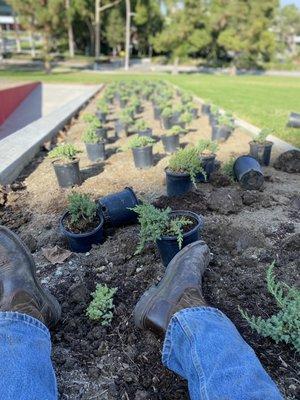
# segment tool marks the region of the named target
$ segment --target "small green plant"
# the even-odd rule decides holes
[[[275,263],[273,262],[269,267],[267,271],[267,287],[269,292],[274,298],[279,308],[279,312],[266,319],[259,317],[251,316],[239,307],[239,310],[244,318],[246,319],[252,329],[256,330],[260,334],[265,337],[271,337],[276,343],[283,342],[293,346],[297,352],[300,352],[300,290],[294,287],[291,287],[281,282],[276,282],[274,271],[273,272]]]
[[[211,106],[210,110],[213,115],[219,115],[220,112],[219,107],[214,104],[211,104]]]
[[[253,141],[260,144],[264,144],[266,141],[268,135],[272,134],[273,130],[272,129],[264,128],[266,129],[262,129],[258,135]]]
[[[196,187],[196,177],[198,173],[202,173],[206,180],[206,173],[203,168],[200,160],[198,154],[198,150],[195,148],[183,148],[185,149],[180,149],[170,158],[169,162],[168,169],[176,173],[189,173],[192,182]]]
[[[171,216],[172,208],[159,209],[150,204],[145,203],[140,205],[135,206],[132,210],[138,214],[138,220],[140,225],[139,242],[135,254],[141,253],[147,242],[155,242],[163,236],[176,236],[179,248],[181,249],[183,240],[183,228],[193,223],[191,220],[185,217],[180,216],[173,218]]]
[[[137,131],[147,131],[145,130],[149,129],[149,124],[148,124],[142,119],[140,119],[136,121],[135,126],[134,126]]]
[[[202,139],[197,143],[196,147],[199,153],[202,154],[214,154],[218,151],[219,147],[217,143],[208,139]]]
[[[133,124],[134,121],[133,120],[132,115],[130,111],[131,110],[126,109],[121,113],[119,118],[122,124],[125,125],[129,126]]]
[[[95,119],[89,123],[89,126],[95,129],[99,129],[102,128],[102,125],[101,121],[97,118]]]
[[[139,148],[144,147],[151,145],[155,143],[155,141],[154,139],[150,137],[144,136],[134,135],[136,136],[132,136],[128,141],[126,145],[121,148],[121,151],[125,151],[129,149]]]
[[[173,111],[171,107],[167,106],[163,109],[163,110],[161,114],[163,116],[161,117],[167,118],[171,118],[173,115]]]
[[[231,129],[235,128],[234,127],[234,122],[233,124],[232,119],[225,115],[223,115],[219,117],[218,121],[218,125],[221,126],[225,126]]]
[[[171,136],[180,134],[185,132],[185,129],[178,125],[175,125],[170,129],[165,132],[166,137],[167,136]]]
[[[235,162],[235,158],[234,157],[230,157],[230,159],[222,165],[221,170],[221,172],[229,178],[232,183],[233,181],[234,183],[235,179],[233,168]]]
[[[73,192],[68,197],[68,209],[71,219],[71,224],[75,225],[75,226],[79,223],[83,221],[87,223],[91,223],[96,219],[97,215],[97,206],[95,202],[91,200],[90,195]]]
[[[102,113],[107,115],[109,112],[109,108],[106,102],[102,99],[100,99],[97,103],[97,107],[101,112]]]
[[[59,145],[53,149],[48,154],[50,158],[55,158],[63,162],[73,161],[77,154],[81,152],[82,151],[77,150],[74,145],[70,144],[62,144],[60,145]]]
[[[96,132],[96,128],[92,126],[88,126],[88,127],[85,131],[82,137],[83,142],[85,143],[92,144],[96,144],[101,142],[102,140],[102,138],[98,136]]]
[[[192,122],[193,118],[191,113],[187,111],[185,112],[180,116],[179,121],[182,123],[186,124],[190,124]]]
[[[116,292],[117,292],[117,288],[110,288],[106,285],[96,284],[96,290],[92,294],[93,299],[89,305],[86,311],[86,315],[92,320],[98,320],[102,326],[110,326],[113,316],[113,311],[115,307],[113,303],[113,299]]]
[[[86,123],[90,123],[94,121],[94,120],[98,120],[97,116],[89,113],[87,113],[83,115],[82,120]]]

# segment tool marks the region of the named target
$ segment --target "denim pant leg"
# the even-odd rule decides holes
[[[50,334],[46,326],[36,319],[27,315],[14,312],[0,312],[0,399],[11,400],[57,400],[57,388],[55,376],[51,361],[51,345]]]
[[[252,349],[243,339],[231,321],[219,310],[208,307],[197,307],[180,311],[174,315],[168,327],[163,348],[162,361],[165,366],[181,376],[188,381],[189,392],[191,400],[282,400],[283,398],[276,386],[264,369]]]

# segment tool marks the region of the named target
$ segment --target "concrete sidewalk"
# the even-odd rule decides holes
[[[27,97],[0,127],[0,140],[30,124],[40,118],[48,115],[61,107],[70,101],[76,99],[90,90],[90,86],[78,85],[45,84],[43,84],[38,87],[30,94]]]
[[[12,183],[17,177],[23,169],[33,158],[43,144],[51,139],[96,93],[100,91],[103,85],[93,86],[75,87],[72,85],[69,86],[65,85],[59,89],[56,85],[49,85],[51,92],[50,100],[42,111],[48,114],[38,119],[30,124],[0,140],[0,184],[4,185]],[[62,98],[70,100],[62,104]]]

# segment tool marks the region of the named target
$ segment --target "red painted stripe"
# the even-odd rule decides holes
[[[8,117],[20,104],[41,82],[35,82],[33,83],[27,84],[6,89],[0,90],[0,126]]]

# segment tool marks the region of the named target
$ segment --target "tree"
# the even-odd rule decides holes
[[[74,36],[72,24],[74,16],[74,13],[75,11],[73,7],[71,7],[70,0],[65,0],[65,4],[67,21],[68,37],[69,49],[69,53],[70,57],[74,57],[75,53],[74,46]]]
[[[294,40],[294,35],[300,35],[300,10],[294,5],[288,5],[278,10],[274,23],[274,30],[277,36],[278,40],[278,50],[283,54],[287,49],[290,54],[296,53],[296,48]]]
[[[18,15],[23,26],[41,34],[43,38],[43,55],[45,71],[49,73],[51,69],[50,58],[50,52],[53,45],[53,38],[55,35],[57,30],[62,24],[64,12],[65,9],[63,0],[7,0],[7,3],[10,4]]]
[[[126,8],[126,20],[125,39],[125,70],[127,70],[129,69],[130,49],[130,35],[131,15],[131,4],[130,0],[125,0]]]
[[[119,9],[115,8],[110,11],[106,23],[105,36],[109,46],[113,49],[113,54],[115,55],[120,52],[122,45],[124,45],[124,26],[125,22],[123,18]]]

